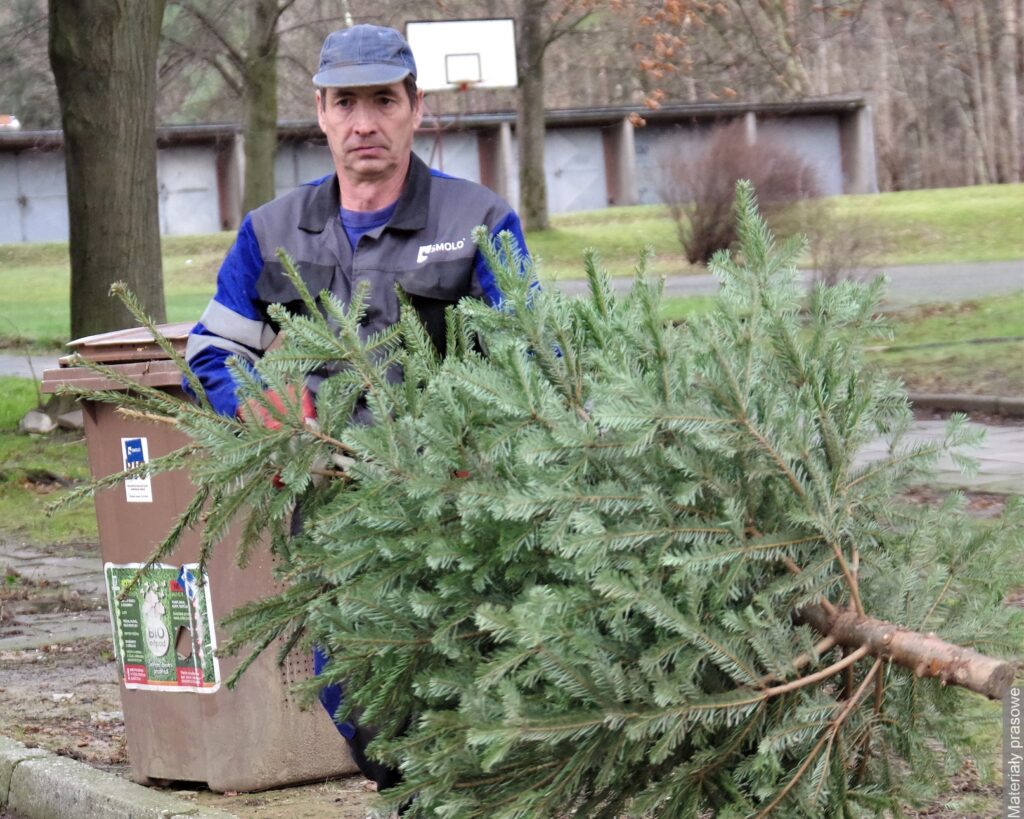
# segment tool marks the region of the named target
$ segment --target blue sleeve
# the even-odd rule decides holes
[[[258,320],[263,319],[256,305],[257,297],[256,283],[263,268],[263,258],[250,215],[246,215],[240,227],[235,241],[222,263],[218,273],[216,292],[213,299],[220,304],[250,319]]]
[[[215,295],[200,320],[191,331],[186,351],[187,362],[203,386],[214,409],[223,415],[234,415],[237,409],[236,384],[225,363],[234,354],[254,362],[261,353],[260,332],[265,320],[257,303],[256,283],[263,268],[262,256],[250,216],[246,215],[240,227],[236,239],[220,267]],[[187,383],[183,382],[185,392],[195,398]]]
[[[475,275],[483,293],[483,297],[486,303],[491,306],[498,306],[504,298],[494,275],[482,253],[478,249],[475,259]],[[491,238],[496,241],[500,233],[508,231],[514,239],[522,258],[522,263],[529,259],[529,255],[519,218],[514,211],[510,211],[491,231]]]
[[[237,386],[225,363],[232,353],[215,346],[209,346],[188,359],[188,364],[203,386],[210,404],[217,413],[228,416],[234,416],[238,407],[236,392]],[[182,386],[187,394],[195,400],[196,396],[187,382],[183,379]],[[205,329],[200,322],[191,332],[195,333],[206,333]]]

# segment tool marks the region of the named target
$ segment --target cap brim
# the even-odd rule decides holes
[[[401,81],[411,74],[410,70],[404,67],[384,64],[364,65],[337,66],[326,69],[313,76],[313,83],[318,87],[357,87],[383,85],[391,85]]]

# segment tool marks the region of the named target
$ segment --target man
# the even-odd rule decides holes
[[[232,354],[254,362],[273,342],[277,329],[266,313],[269,305],[280,302],[298,311],[302,307],[299,296],[276,257],[278,247],[288,251],[309,291],[315,295],[327,289],[347,304],[359,285],[368,285],[366,314],[361,330],[364,338],[397,322],[400,313],[396,285],[406,292],[439,350],[445,345],[444,307],[470,296],[495,304],[502,299],[493,274],[471,240],[471,229],[483,223],[493,235],[508,229],[525,250],[519,218],[505,202],[484,187],[428,169],[412,152],[413,135],[422,118],[422,92],[416,88],[416,66],[409,46],[396,30],[370,25],[361,25],[329,34],[323,45],[315,78],[318,123],[326,137],[336,173],[305,185],[247,214],[219,271],[216,294],[188,338],[186,357],[218,412],[232,416],[238,409],[235,384],[225,364]],[[384,788],[398,782],[398,773],[366,758],[365,748],[375,734],[371,726],[338,725],[363,773]],[[332,715],[340,703],[340,690],[331,686],[322,692],[321,701]],[[326,367],[307,375],[306,386],[313,396],[332,368]],[[318,651],[315,662],[318,674],[327,659]],[[365,408],[357,411],[357,420],[370,421]]]
[[[319,71],[314,77],[318,122],[327,139],[336,173],[303,186],[247,214],[219,271],[216,293],[188,339],[186,358],[218,411],[233,415],[237,409],[236,387],[224,362],[233,353],[253,362],[272,343],[277,331],[265,312],[268,305],[279,302],[300,310],[299,297],[276,257],[277,248],[287,249],[312,295],[328,289],[346,304],[361,283],[369,286],[363,338],[397,322],[399,311],[396,284],[407,294],[439,349],[444,350],[444,307],[470,295],[495,305],[501,298],[493,274],[471,240],[471,230],[482,223],[495,235],[508,229],[525,250],[519,218],[503,200],[482,186],[428,169],[411,151],[413,135],[422,118],[422,92],[415,86],[416,68],[410,48],[398,31],[377,26],[360,25],[330,34],[322,47]],[[330,369],[310,374],[306,385],[314,395]]]

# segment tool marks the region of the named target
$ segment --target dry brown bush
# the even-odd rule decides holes
[[[819,196],[819,187],[815,170],[796,155],[770,139],[762,139],[751,144],[747,140],[743,121],[736,121],[716,128],[705,151],[696,158],[674,151],[662,157],[663,178],[658,194],[668,207],[686,257],[690,263],[706,263],[717,250],[729,248],[736,240],[736,224],[732,212],[737,179],[747,179],[754,185],[764,217],[771,223],[778,212],[799,200]]]

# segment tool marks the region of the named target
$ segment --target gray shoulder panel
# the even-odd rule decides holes
[[[431,193],[431,210],[435,213],[438,206],[448,212],[455,211],[473,223],[473,227],[479,224],[486,224],[491,228],[512,211],[511,206],[489,188],[474,182],[459,178],[443,176],[434,176],[432,180]]]
[[[253,210],[250,215],[265,260],[275,259],[277,247],[289,247],[295,242],[296,228],[310,203],[316,196],[319,189],[317,185],[305,184]]]

